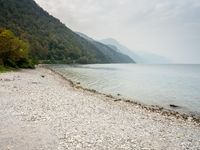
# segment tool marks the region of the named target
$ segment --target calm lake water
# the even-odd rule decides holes
[[[157,105],[162,106],[166,108],[170,108],[169,105],[172,104],[182,107],[176,111],[179,111],[196,113],[200,114],[200,65],[153,65],[119,64],[96,64],[94,65],[76,65],[72,66],[66,65],[53,65],[52,68],[56,71],[62,74],[68,78],[75,82],[80,82],[82,86],[99,91],[104,93],[111,94],[115,96],[119,93],[122,97],[134,100],[143,103],[151,105]]]

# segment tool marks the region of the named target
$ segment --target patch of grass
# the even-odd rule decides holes
[[[12,68],[4,67],[5,66],[0,66],[0,73],[8,72],[9,71],[14,70]]]

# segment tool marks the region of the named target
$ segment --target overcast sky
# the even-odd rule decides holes
[[[36,0],[37,3],[52,15],[60,19],[67,26],[73,30],[82,32],[96,39],[113,38],[119,41],[119,42],[136,51],[144,51],[156,53],[160,55],[168,57],[176,63],[200,63],[200,0]]]

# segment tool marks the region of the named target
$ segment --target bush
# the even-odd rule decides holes
[[[11,68],[7,68],[3,66],[0,65],[0,73],[6,72],[11,70]]]
[[[0,29],[0,65],[1,65],[14,68],[34,68],[34,65],[31,59],[30,60],[28,56],[29,52],[29,44],[26,42],[21,40],[14,35],[10,30]]]
[[[87,57],[85,56],[82,57],[81,56],[77,62],[81,64],[87,64],[89,61]]]

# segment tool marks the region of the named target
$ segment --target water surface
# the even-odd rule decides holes
[[[172,104],[182,107],[176,111],[190,112],[195,113],[200,113],[200,65],[149,65],[127,64],[96,64],[94,65],[75,65],[71,66],[67,65],[53,65],[52,68],[56,71],[62,74],[68,78],[75,82],[80,82],[82,86],[102,92],[108,94],[116,95],[121,93],[121,97],[127,98],[136,101],[150,105],[157,105],[162,106],[166,108],[170,108],[169,105]]]

